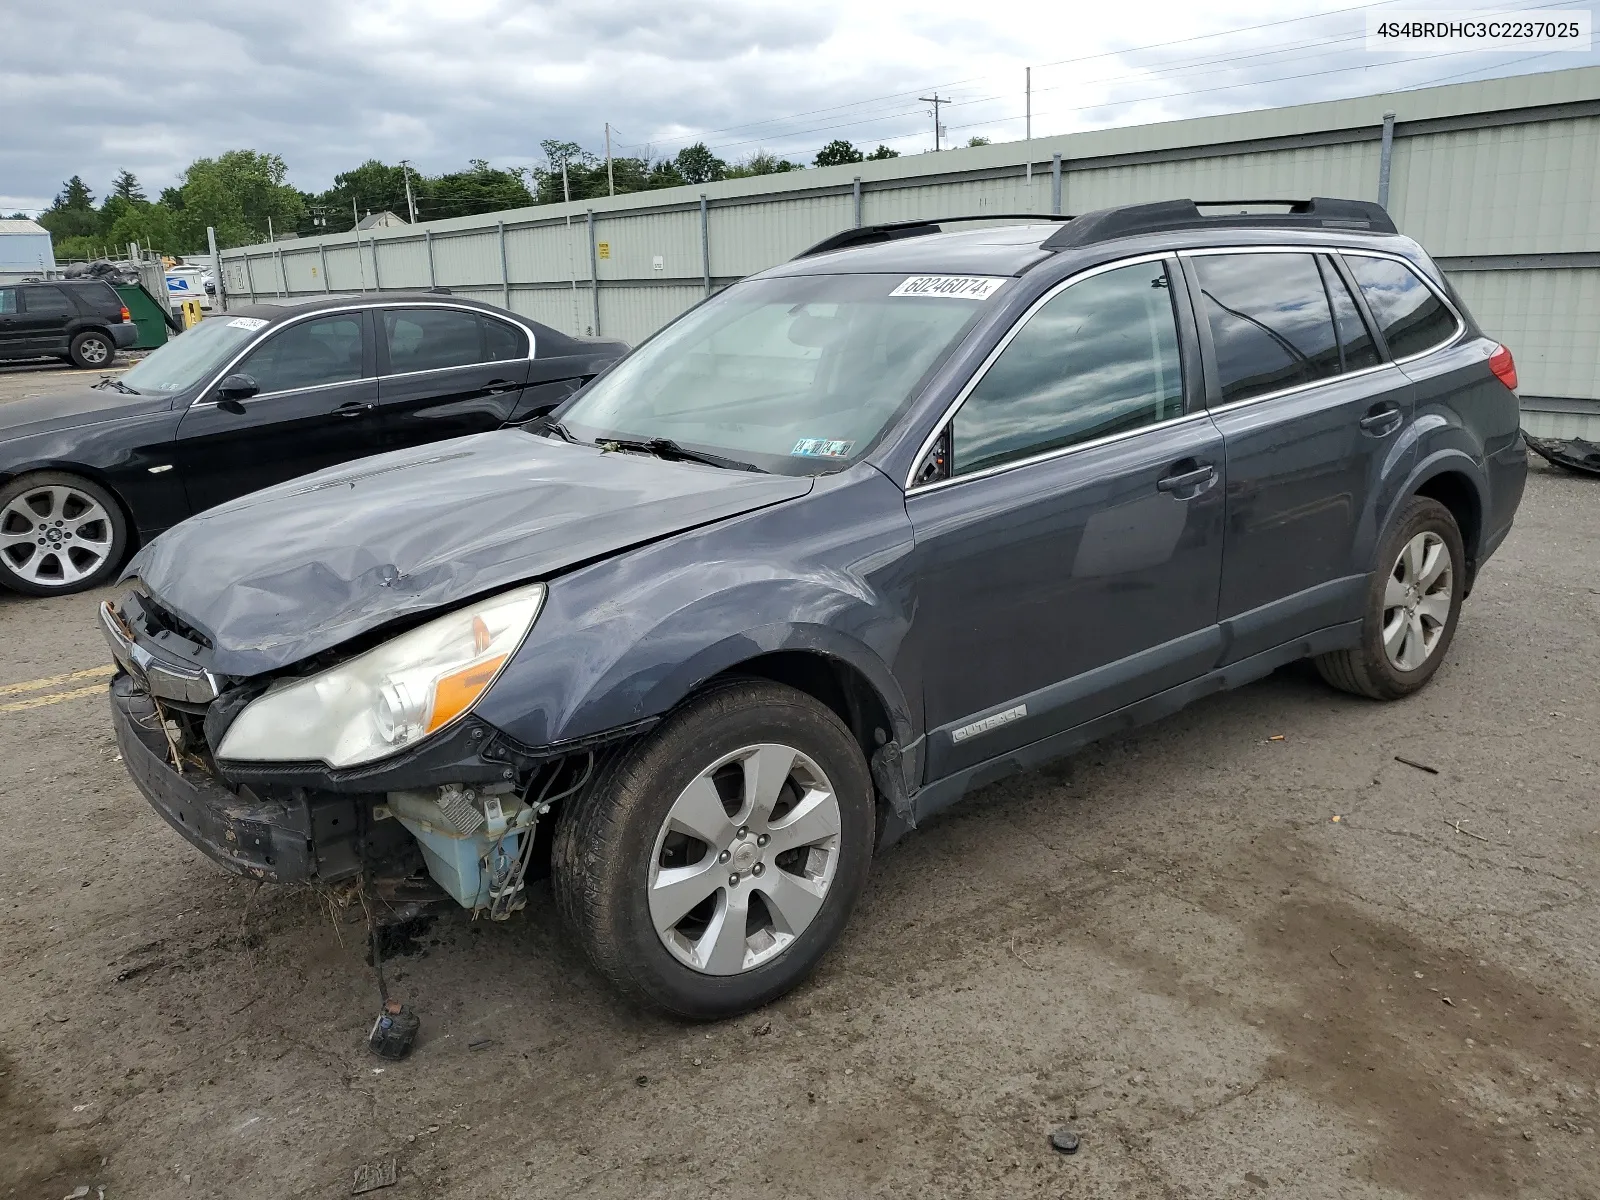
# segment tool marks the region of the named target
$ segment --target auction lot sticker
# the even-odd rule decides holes
[[[986,299],[1004,284],[1004,278],[959,276],[914,276],[907,279],[890,292],[891,297],[911,296],[916,297],[929,296],[980,301]]]

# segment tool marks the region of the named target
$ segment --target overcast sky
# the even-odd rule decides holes
[[[1366,12],[1441,8],[1440,0],[1398,0],[1352,7],[1348,0],[1155,0],[1096,4],[1038,0],[278,0],[263,4],[202,0],[83,0],[43,4],[4,0],[0,16],[0,211],[40,209],[75,172],[101,197],[118,168],[133,169],[153,197],[194,159],[240,147],[277,152],[302,190],[322,191],[335,173],[375,156],[391,163],[405,156],[428,174],[459,169],[480,156],[504,167],[538,163],[540,139],[559,137],[601,152],[604,121],[613,123],[613,152],[667,155],[700,138],[730,162],[763,148],[804,162],[834,136],[911,153],[932,149],[932,123],[920,95],[953,97],[945,119],[952,139],[1023,137],[1023,67],[1033,65],[1034,136],[1377,92],[1446,81],[1595,64],[1594,53],[1381,55],[1363,49]],[[1496,9],[1578,9],[1583,4],[1509,0]]]

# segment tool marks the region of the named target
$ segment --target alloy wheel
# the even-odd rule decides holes
[[[841,810],[832,784],[815,761],[790,746],[768,743],[744,747],[718,759],[699,773],[674,801],[659,831],[649,869],[647,891],[650,916],[661,942],[679,962],[705,975],[735,975],[769,962],[801,935],[822,908],[839,862]]]
[[[100,568],[112,552],[113,528],[109,513],[99,501],[79,489],[59,484],[46,484],[17,495],[0,512],[0,561],[20,579],[43,588],[62,588],[76,584]]]
[[[101,339],[92,337],[84,340],[80,345],[79,352],[85,363],[91,366],[96,366],[106,363],[111,357],[110,347]]]
[[[1439,535],[1425,530],[1410,539],[1402,549],[1385,584],[1382,639],[1388,662],[1399,671],[1412,671],[1421,666],[1437,649],[1447,625],[1452,605],[1453,571],[1450,551]]]

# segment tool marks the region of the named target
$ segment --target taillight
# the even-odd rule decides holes
[[[120,318],[122,322],[128,322],[131,318],[130,313],[127,307],[123,305],[120,310],[121,316]]]
[[[1516,390],[1518,386],[1518,378],[1516,368],[1512,354],[1507,347],[1500,345],[1489,357],[1488,364],[1492,372],[1508,389]]]

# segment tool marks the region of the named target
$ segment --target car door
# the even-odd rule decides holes
[[[928,782],[1081,723],[1204,673],[1214,664],[1220,639],[1214,624],[1221,567],[1223,458],[1221,438],[1202,406],[1197,351],[1174,259],[1158,256],[1097,268],[1063,284],[1033,307],[981,370],[932,448],[934,457],[949,452],[948,474],[927,467],[906,498],[916,540],[917,592],[914,644],[923,670]]]
[[[20,303],[15,326],[20,352],[32,355],[65,355],[69,347],[68,325],[78,314],[70,298],[59,288],[47,284],[24,285],[18,289]]]
[[[1227,460],[1227,528],[1219,614],[1228,645],[1224,662],[1239,661],[1316,630],[1361,617],[1375,516],[1383,479],[1396,473],[1395,457],[1405,455],[1398,433],[1411,418],[1413,401],[1411,382],[1394,366],[1385,362],[1336,262],[1309,249],[1239,250],[1183,252],[1184,261],[1207,353],[1210,410],[1224,438]]]
[[[17,287],[0,287],[0,359],[25,356],[25,331],[21,321],[18,292]]]
[[[348,310],[300,319],[274,330],[229,372],[253,379],[259,391],[240,401],[222,400],[215,383],[190,406],[179,423],[175,453],[192,509],[196,512],[243,494],[383,449],[376,414],[377,389],[369,316],[361,310]]]
[[[386,446],[400,448],[500,428],[515,410],[529,372],[532,347],[527,332],[514,324],[463,308],[444,306],[385,307],[374,311],[379,328],[380,404]]]

